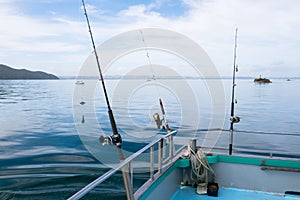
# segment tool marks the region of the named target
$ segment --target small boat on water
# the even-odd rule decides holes
[[[255,78],[254,81],[256,83],[272,83],[272,81],[271,80],[266,78],[262,78],[260,74],[260,77],[259,78]]]
[[[76,81],[76,83],[74,84],[80,85],[84,85],[84,82],[82,81],[78,81],[80,80]]]

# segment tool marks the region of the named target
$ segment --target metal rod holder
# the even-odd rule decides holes
[[[195,153],[196,151],[196,146],[197,140],[195,139],[190,139],[190,147]]]

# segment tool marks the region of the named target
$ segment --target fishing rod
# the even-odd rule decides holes
[[[236,116],[234,116],[234,112],[235,96],[235,85],[236,87],[235,79],[235,75],[238,70],[238,66],[236,64],[236,60],[237,42],[237,34],[238,30],[236,27],[235,33],[235,37],[234,54],[233,71],[232,87],[232,91],[231,108],[230,126],[230,134],[229,151],[229,155],[233,154],[232,153],[233,135],[233,125],[234,123],[238,123],[240,120],[240,118]]]
[[[156,113],[153,115],[154,121],[155,121],[158,128],[159,129],[163,128],[164,129],[169,133],[171,130],[169,127],[167,120],[166,115],[164,108],[163,103],[161,98],[159,98],[159,102],[162,114],[162,121],[158,113]],[[156,80],[154,70],[151,61],[148,49],[143,34],[142,30],[140,30],[141,38],[145,48],[147,57],[148,63],[150,67],[153,78],[153,80]],[[161,148],[164,150],[161,152],[161,156],[164,157],[165,157],[166,147],[165,149],[166,141],[164,138],[161,143]],[[160,97],[160,93],[157,85],[156,87],[158,97]],[[173,136],[170,136],[169,138],[168,136],[169,142],[170,144],[172,140],[171,138]],[[171,145],[170,146],[170,152],[173,152],[173,149]],[[164,122],[164,126],[163,127],[162,122]]]
[[[118,132],[116,124],[112,110],[110,106],[110,104],[103,76],[101,69],[98,55],[96,49],[90,24],[84,0],[82,0],[82,3],[87,23],[94,52],[100,76],[100,80],[102,84],[103,89],[108,110],[108,113],[112,130],[113,134],[113,135],[105,137],[101,135],[99,139],[102,144],[112,144],[116,146],[118,151],[120,162],[121,162],[126,159],[125,158],[122,151],[121,147],[122,139],[121,135]],[[130,175],[129,174],[128,165],[122,168],[122,174],[124,182],[124,184],[126,192],[127,199],[133,199],[133,189],[131,183]]]
[[[159,102],[161,110],[163,117],[163,119],[161,120],[158,113],[155,113],[153,116],[154,119],[156,123],[158,128],[161,128],[162,124],[162,121],[164,121],[165,127],[168,133],[171,129],[170,129],[167,121],[166,114],[164,108],[163,103],[161,98],[159,98]],[[145,48],[146,52],[147,59],[150,66],[151,72],[154,78],[155,78],[154,71],[152,67],[152,64],[150,58],[149,52],[144,38],[142,30],[140,30],[141,38]],[[160,97],[158,87],[157,89],[158,97],[159,95]]]
[[[87,13],[86,7],[84,1],[85,0],[82,0],[82,2],[87,23],[93,48],[96,59],[98,69],[100,77],[100,79],[104,93],[107,106],[108,110],[108,113],[112,130],[113,134],[112,136],[107,136],[109,137],[104,139],[117,146],[121,146],[122,140],[121,136],[118,132],[116,124],[112,110],[110,106],[110,104],[103,76],[100,64],[99,59],[95,45],[91,28],[89,20]],[[103,138],[100,139],[103,140]]]
[[[169,127],[166,117],[166,114],[164,108],[163,103],[160,97],[159,101],[162,113],[164,122],[165,124],[165,128],[167,131],[168,133],[171,129]]]

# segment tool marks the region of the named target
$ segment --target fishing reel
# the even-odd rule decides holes
[[[230,117],[231,124],[232,123],[239,123],[240,121],[240,117],[236,116],[232,117]]]
[[[158,129],[161,129],[162,125],[162,119],[161,121],[160,117],[158,113],[155,113],[153,116],[154,120],[156,123]]]
[[[113,134],[112,136],[108,136],[104,137],[105,136],[100,136],[99,139],[100,142],[103,146],[108,144],[111,145],[116,145],[117,147],[121,146],[122,140],[121,135],[119,134]]]

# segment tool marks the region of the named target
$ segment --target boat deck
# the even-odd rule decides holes
[[[242,199],[245,200],[267,200],[265,199],[272,200],[300,200],[300,195],[292,195],[273,193],[258,191],[240,189],[232,188],[219,188],[218,195],[218,197],[216,197],[205,195],[200,195],[196,193],[196,188],[187,186],[178,189],[174,194],[171,199],[172,200],[186,200],[190,199],[197,200],[215,200],[219,199],[226,200],[238,200]]]

